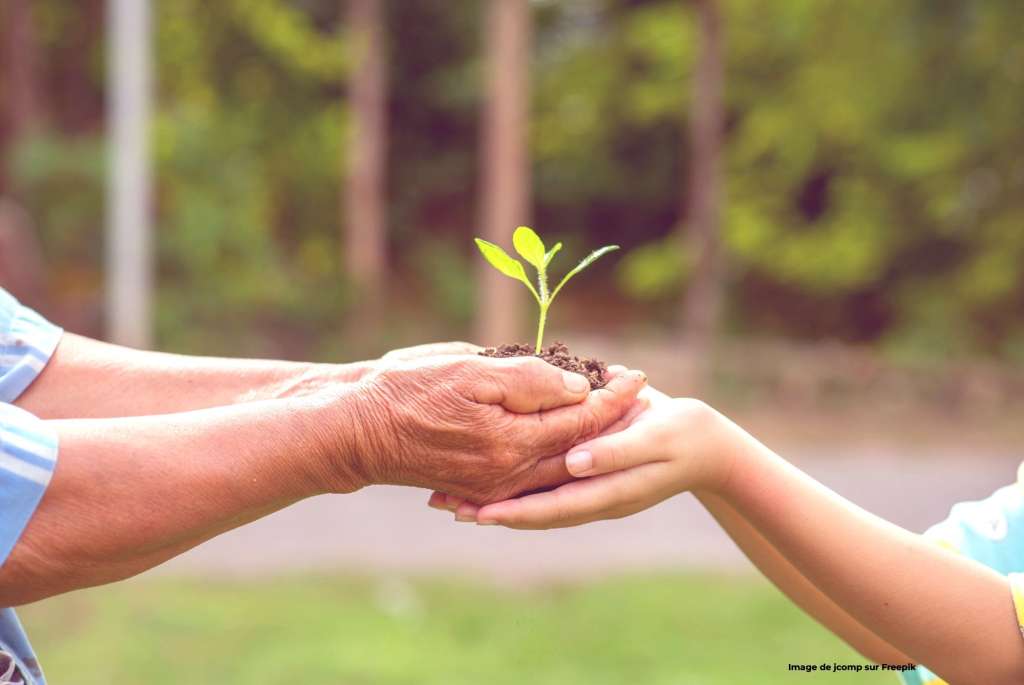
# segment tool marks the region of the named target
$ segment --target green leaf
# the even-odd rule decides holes
[[[552,293],[548,301],[553,300],[554,298],[566,283],[572,277],[586,268],[603,255],[613,251],[619,249],[619,245],[610,245],[595,250],[586,257],[566,275]]]
[[[544,263],[545,267],[549,265],[554,256],[562,249],[562,243],[558,242],[551,250],[547,252],[544,258]]]
[[[529,263],[539,270],[543,269],[545,265],[545,247],[542,241],[539,237],[531,228],[524,226],[520,226],[514,231],[513,238],[513,244],[517,252]]]
[[[539,296],[527,276],[522,263],[510,256],[499,246],[476,237],[475,242],[486,260],[501,273],[509,277],[523,282],[539,302]]]

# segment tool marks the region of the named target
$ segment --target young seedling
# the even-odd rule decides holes
[[[553,290],[549,291],[547,269],[552,259],[562,248],[562,242],[557,243],[548,252],[539,236],[530,227],[520,226],[513,233],[513,243],[515,250],[537,271],[537,288],[531,283],[521,262],[510,256],[499,246],[479,238],[474,240],[486,260],[501,273],[525,284],[539,305],[539,319],[535,354],[541,354],[544,333],[548,311],[553,300],[568,281],[606,253],[619,249],[619,245],[609,245],[593,251],[574,268],[566,274]]]

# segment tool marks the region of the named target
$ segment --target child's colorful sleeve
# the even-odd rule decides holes
[[[1009,573],[1008,577],[1015,609],[1018,627],[1022,635],[1022,639],[1024,639],[1024,573]]]
[[[1007,601],[1013,601],[1019,628],[1024,638],[1024,488],[1018,483],[1000,489],[984,500],[960,503],[953,506],[947,519],[925,531],[925,537],[946,548],[982,563],[1008,577],[1011,591]],[[921,665],[914,671],[900,675],[904,685],[945,685],[943,681]]]

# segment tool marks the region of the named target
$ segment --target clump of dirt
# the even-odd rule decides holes
[[[510,344],[503,344],[496,347],[490,347],[479,353],[483,356],[501,358],[528,356],[536,356],[559,368],[583,375],[589,380],[592,391],[604,387],[607,383],[607,366],[605,362],[595,359],[578,357],[570,353],[568,347],[560,342],[556,342],[541,350],[541,354],[535,354],[534,346],[520,343]]]

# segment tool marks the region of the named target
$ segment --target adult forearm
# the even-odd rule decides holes
[[[811,583],[750,524],[723,499],[715,495],[707,493],[696,493],[697,498],[747,557],[761,572],[771,582],[800,608],[867,658],[877,663],[904,664],[910,661],[908,657],[858,622],[820,590]]]
[[[193,356],[144,351],[113,345],[66,333],[43,372],[15,403],[42,418],[100,418],[174,413],[249,401],[304,395],[322,389],[326,384],[356,381],[369,370],[371,364],[318,364],[272,360],[237,359]]]
[[[916,662],[923,663],[951,683],[1018,683],[1024,681],[1024,651],[1007,580],[994,571],[943,549],[848,502],[744,434],[737,441],[735,467],[722,495],[739,514],[756,526],[761,535],[807,579],[858,622]]]
[[[151,567],[207,539],[311,495],[338,489],[337,474],[328,473],[327,463],[340,464],[351,455],[342,453],[324,454],[329,441],[333,452],[345,452],[343,433],[355,436],[358,431],[346,429],[345,398],[335,400],[329,411],[316,399],[275,400],[155,417],[51,421],[60,438],[60,452],[54,478],[29,525],[0,572],[0,606],[16,605],[73,589],[122,579]]]

